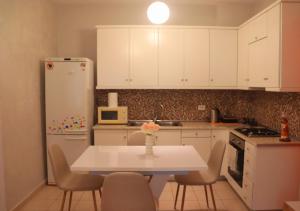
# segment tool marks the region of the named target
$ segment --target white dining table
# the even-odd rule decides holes
[[[153,146],[153,155],[145,155],[145,146],[89,146],[71,166],[71,170],[74,172],[89,172],[92,174],[108,174],[114,172],[139,172],[145,175],[153,175],[149,185],[151,187],[154,197],[158,200],[161,193],[171,174],[172,175],[181,175],[186,174],[190,171],[197,171],[207,169],[207,164],[198,153],[193,146]]]

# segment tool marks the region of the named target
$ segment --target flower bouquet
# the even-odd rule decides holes
[[[152,155],[153,153],[154,137],[154,133],[158,131],[160,128],[160,126],[159,125],[154,123],[155,122],[147,122],[149,123],[144,123],[141,127],[141,131],[146,134],[145,146],[146,150],[146,154],[148,155]]]

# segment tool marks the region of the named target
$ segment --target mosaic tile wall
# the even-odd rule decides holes
[[[222,113],[238,117],[248,117],[255,118],[261,124],[276,130],[280,130],[280,116],[283,111],[289,119],[290,133],[291,135],[300,137],[300,93],[281,93],[257,91],[220,90],[96,90],[96,106],[107,106],[107,96],[108,92],[119,92],[119,105],[128,106],[129,110],[129,119],[153,119],[157,114],[160,119],[185,120],[192,120],[209,121],[210,115],[210,110],[215,107],[218,107]],[[197,106],[202,104],[206,106],[206,111],[198,111]],[[163,105],[163,110],[158,106],[161,104]]]
[[[300,93],[287,93],[265,92],[260,91],[258,92],[249,92],[249,101],[251,104],[251,116],[255,118],[259,123],[267,126],[271,128],[280,131],[280,121],[281,113],[284,112],[288,119],[289,123],[290,135],[300,137]]]
[[[118,92],[119,98],[119,105],[128,106],[129,111],[128,112],[129,119],[153,119],[157,114],[159,119],[184,120],[195,120],[208,121],[210,117],[210,110],[215,107],[219,108],[222,113],[238,117],[243,117],[248,115],[249,111],[249,102],[247,91],[235,91],[213,90],[96,90],[96,106],[107,106],[107,96],[108,92]],[[197,110],[198,105],[202,105],[202,104],[206,106],[206,111],[201,111]],[[163,108],[159,107],[162,103]]]

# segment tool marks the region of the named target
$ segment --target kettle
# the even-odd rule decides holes
[[[211,110],[211,123],[216,123],[220,121],[221,120],[221,116],[220,112],[218,108],[215,108]]]

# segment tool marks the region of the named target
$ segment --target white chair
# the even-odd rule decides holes
[[[65,157],[64,153],[58,145],[55,144],[50,146],[48,151],[53,172],[56,184],[60,189],[64,191],[63,199],[60,210],[63,211],[66,197],[68,191],[70,191],[70,197],[68,210],[70,211],[71,207],[72,199],[72,195],[74,191],[92,191],[93,198],[95,211],[97,211],[97,206],[96,202],[95,191],[98,190],[101,198],[101,189],[103,182],[103,176],[84,174],[76,174],[71,172],[68,164]]]
[[[146,137],[145,133],[144,133],[141,131],[137,131],[135,132],[134,132],[129,136],[127,145],[132,146],[144,146],[145,144]]]
[[[225,150],[226,145],[225,142],[221,141],[217,141],[214,146],[211,153],[210,157],[208,161],[208,169],[203,171],[199,171],[191,172],[186,175],[177,175],[175,176],[175,180],[178,184],[176,194],[174,208],[176,209],[177,200],[180,187],[180,185],[183,185],[183,191],[182,198],[181,211],[183,211],[184,207],[185,194],[187,185],[196,186],[198,186],[203,185],[204,187],[206,198],[207,205],[209,208],[207,189],[207,184],[210,188],[213,203],[214,209],[214,210],[218,209],[216,207],[213,191],[212,185],[216,182],[220,175],[221,168]]]
[[[101,211],[156,211],[155,201],[150,188],[148,184],[144,178],[141,174],[135,173],[119,172],[121,173],[113,173],[105,177],[103,188],[103,195],[101,203]]]

